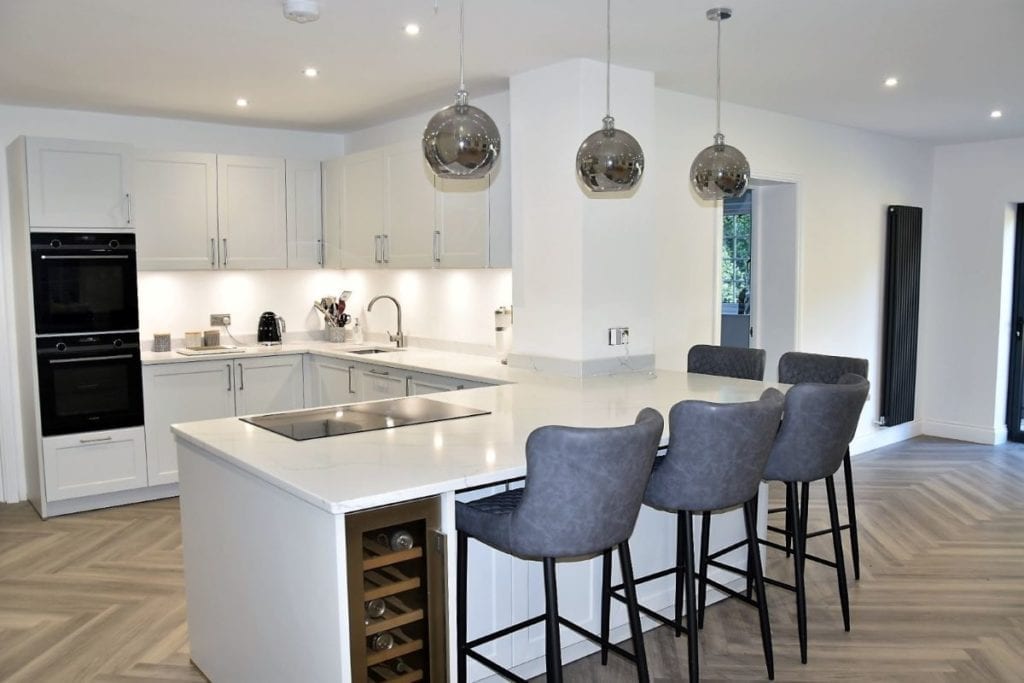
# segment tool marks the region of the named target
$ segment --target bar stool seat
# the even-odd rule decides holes
[[[527,470],[524,488],[508,490],[482,499],[456,503],[457,555],[457,620],[458,682],[466,682],[469,657],[511,681],[525,680],[475,650],[479,646],[543,621],[546,625],[547,681],[562,681],[559,629],[564,626],[637,664],[638,680],[647,683],[649,678],[633,578],[628,541],[636,521],[664,425],[661,415],[649,408],[640,412],[633,426],[606,428],[543,427],[533,431],[526,442]],[[469,641],[467,627],[468,543],[470,536],[495,549],[528,560],[543,561],[545,585],[545,613]],[[633,653],[612,644],[558,614],[556,560],[578,560],[604,553],[606,558],[617,547],[624,581]]]
[[[700,344],[690,348],[687,358],[687,372],[762,381],[766,363],[766,353],[765,349],[728,347]]]

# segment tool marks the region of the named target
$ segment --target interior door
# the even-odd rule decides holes
[[[1014,266],[1014,285],[1011,322],[1012,320],[1007,415],[1008,440],[1024,443],[1024,379],[1024,204],[1018,204],[1017,215]]]
[[[387,158],[387,227],[385,242],[385,262],[392,267],[408,268],[432,266],[434,256],[434,192],[433,175],[425,161],[419,144],[411,145],[402,145],[389,152]]]

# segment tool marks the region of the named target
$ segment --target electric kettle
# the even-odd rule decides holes
[[[273,312],[267,311],[260,316],[258,325],[257,336],[257,342],[262,345],[277,345],[282,343],[282,338],[286,328],[284,319]]]

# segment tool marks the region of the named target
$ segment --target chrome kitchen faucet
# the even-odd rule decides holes
[[[402,311],[400,303],[393,297],[389,295],[379,295],[370,300],[367,306],[367,312],[372,311],[373,306],[379,299],[389,299],[395,304],[397,313],[397,333],[393,335],[388,331],[388,335],[389,341],[396,342],[398,348],[405,348],[407,344],[406,337],[403,333],[402,322]]]

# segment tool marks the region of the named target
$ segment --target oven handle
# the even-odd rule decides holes
[[[45,255],[41,255],[41,260],[102,260],[107,259],[122,260],[126,260],[130,258],[128,255],[80,255],[76,256],[72,255]]]
[[[48,361],[51,364],[63,364],[85,362],[104,361],[111,360],[130,359],[135,358],[134,354],[120,354],[116,355],[93,357],[74,358],[62,359],[52,359]]]

